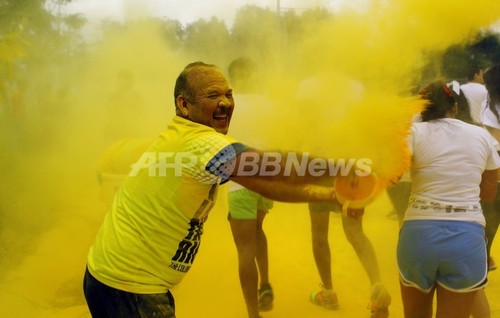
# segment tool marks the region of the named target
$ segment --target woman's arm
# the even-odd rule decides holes
[[[497,174],[498,170],[485,170],[482,175],[482,179],[480,185],[480,197],[482,201],[487,202],[492,202],[495,198],[497,190],[497,185],[498,179]]]

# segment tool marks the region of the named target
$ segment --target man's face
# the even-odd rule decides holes
[[[188,101],[188,108],[189,112],[187,118],[192,121],[214,128],[218,132],[225,134],[228,132],[231,117],[234,107],[234,102],[231,88],[221,71],[216,68],[203,68],[190,73],[188,79],[190,84],[194,92],[194,102]]]

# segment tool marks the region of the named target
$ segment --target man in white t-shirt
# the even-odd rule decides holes
[[[498,77],[500,73],[500,65],[496,65],[487,69],[484,74],[484,80],[485,86],[488,92],[488,97],[483,101],[481,109],[481,123],[496,140],[496,150],[500,152],[500,147],[499,143],[500,139],[500,121],[497,115],[500,103],[499,100]],[[493,258],[490,254],[492,245],[500,223],[500,217],[498,216],[498,212],[500,205],[500,195],[497,191],[497,196],[493,205],[489,204],[483,207],[486,220],[487,220],[486,230],[488,259],[489,270],[495,270],[497,267]],[[496,115],[494,110],[496,110]]]
[[[481,120],[480,116],[482,103],[486,100],[487,95],[487,91],[484,85],[483,75],[484,71],[478,66],[473,66],[467,75],[468,82],[460,86],[460,88],[469,102],[470,110],[470,114],[474,124],[480,124]]]
[[[274,293],[269,280],[269,263],[267,238],[263,228],[264,219],[273,205],[273,201],[233,181],[228,181],[228,218],[238,255],[238,268],[240,283],[249,318],[259,317],[259,311],[270,311],[273,307]],[[238,108],[231,122],[230,135],[244,144],[249,144],[253,146],[265,149],[269,147],[269,129],[262,119],[264,113],[267,118],[273,117],[273,106],[270,100],[259,94],[259,83],[260,79],[257,64],[251,59],[247,57],[239,57],[231,62],[228,68],[228,73],[231,84],[235,90],[238,103]]]

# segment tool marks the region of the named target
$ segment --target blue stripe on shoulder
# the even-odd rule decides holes
[[[232,174],[235,164],[234,159],[240,154],[246,150],[251,148],[241,143],[234,143],[225,147],[216,154],[212,158],[208,163],[205,168],[206,171],[221,178],[220,184],[227,182]]]

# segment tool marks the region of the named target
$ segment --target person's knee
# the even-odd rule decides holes
[[[242,261],[253,261],[257,253],[257,242],[252,240],[251,242],[239,242],[236,247],[237,247],[238,258]]]
[[[349,231],[351,232],[346,232],[346,238],[353,248],[358,252],[362,252],[366,250],[369,246],[371,244],[368,238],[364,233],[363,231]]]
[[[318,237],[320,238],[313,238],[312,243],[313,250],[321,252],[325,250],[325,249],[329,249],[329,242],[327,238],[323,237]]]
[[[366,237],[364,233],[361,225],[361,221],[355,220],[344,220],[343,225],[344,233],[347,239],[351,244],[355,244],[366,239]]]
[[[350,232],[346,232],[345,234],[348,241],[355,249],[360,247],[362,245],[364,238],[360,236],[364,234],[362,233],[360,233],[360,235],[355,234],[357,233]]]

